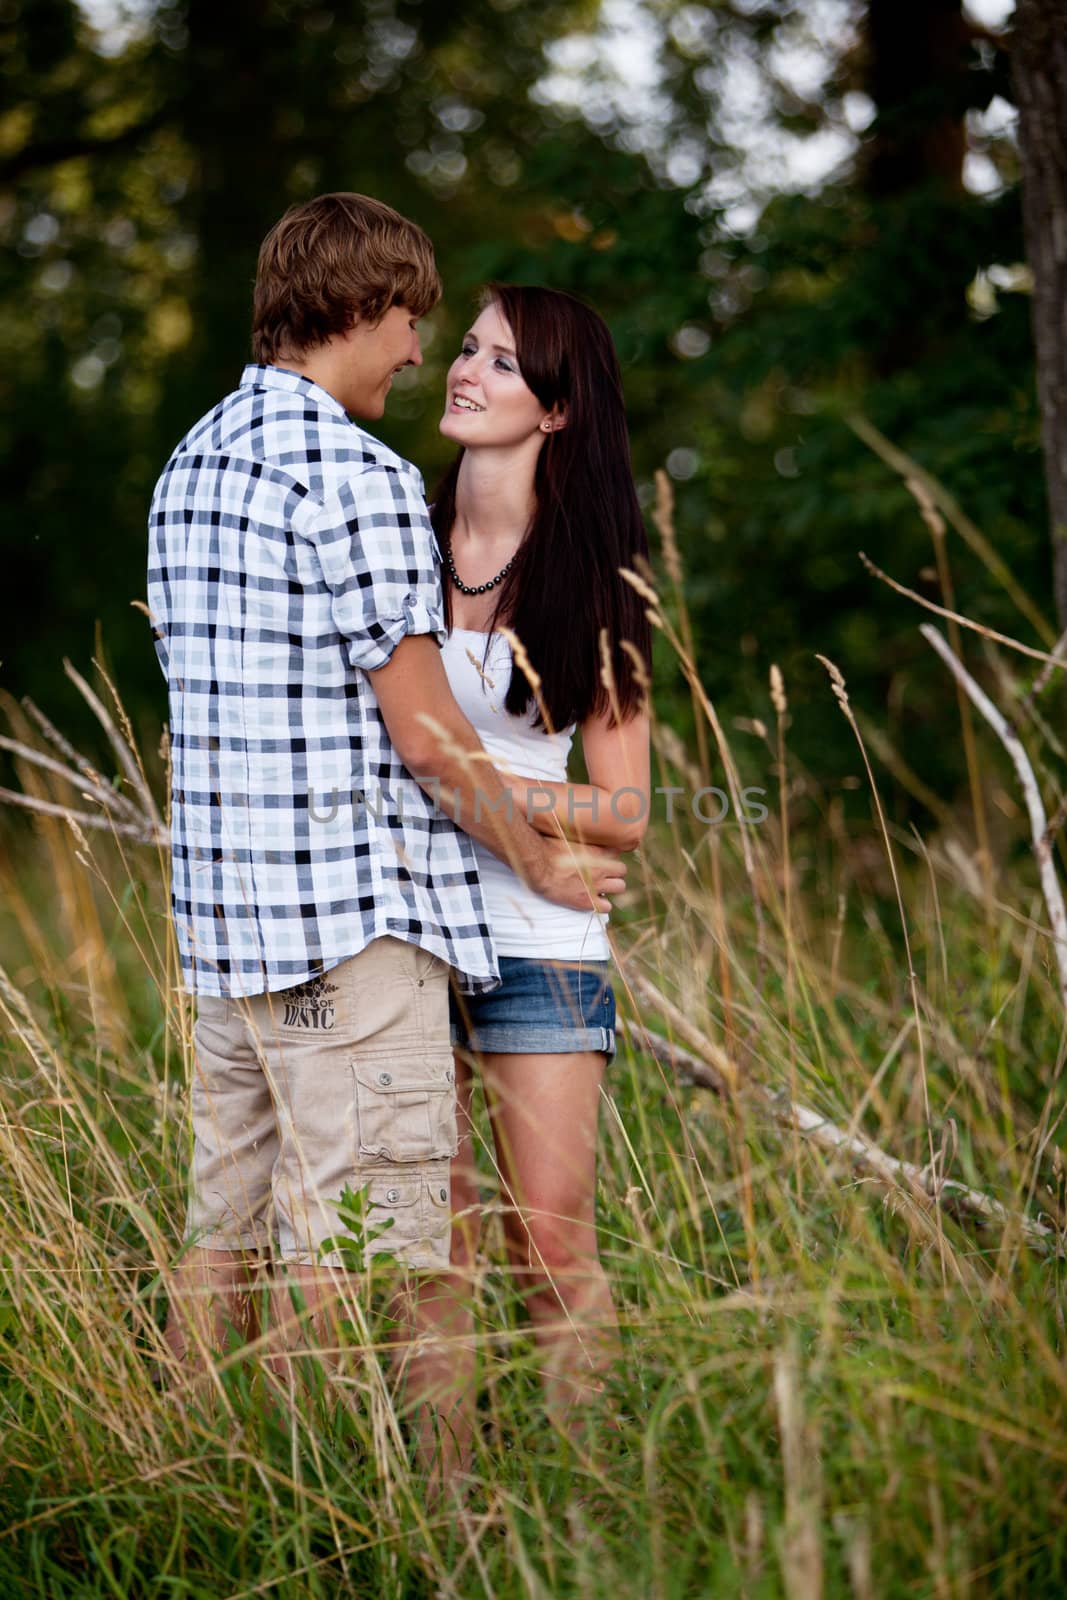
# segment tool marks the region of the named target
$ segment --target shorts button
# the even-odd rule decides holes
[[[399,1199],[399,1190],[395,1188],[390,1188],[386,1193],[385,1197],[388,1203],[396,1203]]]
[[[379,1081],[381,1084],[387,1086],[393,1082],[392,1076],[389,1072],[383,1071],[378,1074]]]
[[[446,1069],[445,1078],[448,1083],[452,1083],[454,1080],[454,1070],[450,1068]]]
[[[448,1198],[448,1190],[442,1187],[439,1191],[439,1196],[442,1201],[446,1201]]]
[[[424,987],[424,980],[420,978],[417,982],[417,987]]]

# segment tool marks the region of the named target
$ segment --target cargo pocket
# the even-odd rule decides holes
[[[355,1090],[360,1155],[398,1162],[421,1162],[454,1156],[458,1148],[454,1072],[450,1057],[406,1059],[390,1055],[360,1057],[354,1064]]]
[[[416,1243],[423,1230],[420,1215],[421,1182],[417,1176],[405,1177],[390,1175],[371,1180],[367,1188],[368,1203],[367,1224],[377,1235],[367,1247],[367,1256],[384,1253],[403,1259],[403,1253]]]

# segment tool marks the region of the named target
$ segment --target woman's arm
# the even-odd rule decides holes
[[[595,716],[584,722],[581,732],[589,784],[537,781],[512,775],[506,777],[516,809],[521,809],[532,826],[543,835],[562,836],[623,851],[636,849],[645,833],[650,809],[649,718],[640,712],[622,723],[610,727],[608,717]]]

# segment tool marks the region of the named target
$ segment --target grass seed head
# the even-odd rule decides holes
[[[784,681],[780,669],[776,663],[772,663],[770,669],[770,693],[773,706],[777,715],[782,717],[786,714],[788,707],[787,697],[784,688]]]

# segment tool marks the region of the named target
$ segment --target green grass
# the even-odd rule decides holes
[[[621,1316],[625,1348],[603,1408],[622,1423],[594,1455],[557,1436],[542,1413],[534,1356],[490,1225],[475,1295],[482,1363],[482,1419],[474,1491],[465,1511],[428,1510],[381,1354],[391,1334],[382,1294],[368,1296],[343,1362],[349,1406],[319,1368],[286,1418],[266,1404],[255,1355],[237,1348],[219,1361],[212,1402],[160,1397],[150,1380],[182,1221],[191,1012],[178,984],[160,857],[150,849],[79,838],[61,820],[10,833],[2,859],[0,1027],[0,1596],[190,1600],[333,1597],[696,1597],[1053,1597],[1067,1592],[1067,1371],[1064,1353],[1064,1022],[1043,910],[1026,859],[998,862],[989,901],[946,838],[846,821],[840,805],[794,773],[787,837],[774,804],[745,869],[736,828],[656,827],[636,862],[620,940],[631,1016],[731,1076],[727,1094],[692,1085],[641,1051],[636,1025],[610,1074],[603,1113],[599,1205],[602,1248]],[[921,1168],[935,1155],[945,1176],[1002,1202],[1009,1219],[986,1222],[823,1148],[791,1128],[791,1099]],[[772,747],[745,764],[776,795]],[[686,758],[660,729],[664,783]],[[886,850],[898,865],[915,991]],[[1047,1236],[1024,1233],[1021,1217],[1046,1221]]]

